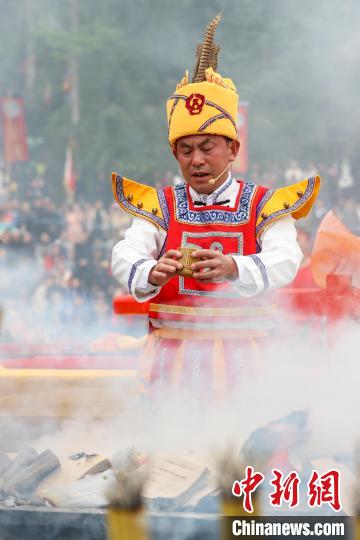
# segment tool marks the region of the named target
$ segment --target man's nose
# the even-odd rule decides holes
[[[195,167],[199,167],[203,165],[205,161],[204,159],[204,155],[202,151],[198,149],[195,149],[193,152],[192,161],[192,165]]]

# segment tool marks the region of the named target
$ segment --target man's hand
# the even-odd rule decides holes
[[[184,265],[177,260],[182,257],[181,251],[176,250],[170,250],[165,254],[158,260],[156,264],[151,270],[149,274],[148,281],[151,284],[157,286],[162,286],[166,284],[175,274],[176,270],[181,270]]]
[[[220,281],[228,280],[232,281],[238,278],[238,268],[233,258],[229,255],[225,255],[219,251],[215,250],[204,249],[202,250],[198,250],[192,253],[192,257],[197,258],[201,260],[192,264],[191,268],[193,271],[193,277],[197,280],[203,283],[222,282]]]

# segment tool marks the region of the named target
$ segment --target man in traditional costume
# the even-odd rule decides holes
[[[219,48],[214,43],[214,33],[220,18],[219,14],[207,27],[203,44],[198,47],[193,80],[189,82],[187,73],[167,102],[168,136],[173,153],[179,163],[185,183],[159,190],[113,173],[114,196],[120,207],[135,217],[123,240],[113,248],[112,270],[115,277],[139,303],[150,300],[149,315],[150,332],[140,375],[144,390],[155,391],[167,385],[188,389],[195,397],[222,396],[238,378],[244,363],[251,363],[260,341],[270,335],[275,308],[262,292],[284,286],[293,280],[299,267],[302,255],[296,240],[295,220],[308,214],[317,195],[320,179],[313,177],[281,189],[271,190],[248,181],[235,179],[230,171],[239,148],[236,126],[238,103],[238,94],[232,81],[216,73]],[[192,248],[193,252],[184,254],[187,248]]]

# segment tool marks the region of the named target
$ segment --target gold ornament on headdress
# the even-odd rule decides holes
[[[218,56],[221,47],[214,43],[214,37],[217,26],[221,20],[223,11],[222,11],[215,16],[215,17],[209,24],[206,29],[203,42],[197,46],[196,55],[196,61],[192,81],[194,83],[206,81],[206,77],[205,70],[211,67],[215,72],[217,68]]]
[[[176,87],[176,91],[177,91],[184,86],[188,85],[189,84],[188,75],[188,70],[186,70],[185,75],[179,83],[178,83]]]

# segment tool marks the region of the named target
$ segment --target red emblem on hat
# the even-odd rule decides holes
[[[190,115],[193,115],[200,114],[202,110],[205,103],[205,96],[201,94],[197,93],[192,93],[186,100],[186,104],[185,102],[186,107],[189,111]]]

